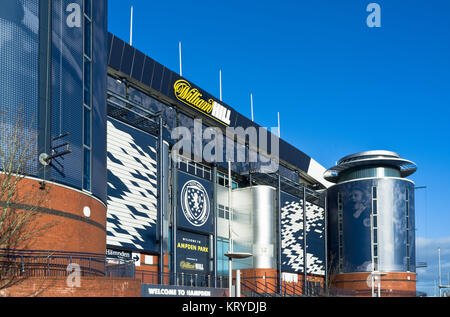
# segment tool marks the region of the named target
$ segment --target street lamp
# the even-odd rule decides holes
[[[232,297],[232,259],[245,259],[253,255],[249,253],[239,252],[233,252],[232,227],[232,218],[233,212],[231,194],[232,187],[231,168],[231,159],[228,162],[228,193],[229,215],[229,247],[228,251],[225,255],[229,260],[229,297]]]

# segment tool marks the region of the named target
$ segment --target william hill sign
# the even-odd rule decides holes
[[[223,105],[210,98],[205,98],[201,92],[197,88],[193,88],[189,82],[183,79],[175,81],[173,88],[174,88],[174,94],[177,99],[185,104],[220,123],[226,126],[230,125],[231,110],[227,108]]]

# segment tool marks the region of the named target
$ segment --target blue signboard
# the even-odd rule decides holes
[[[212,211],[212,186],[211,182],[205,180],[179,171],[178,176],[178,217],[177,221],[178,227],[198,232],[209,234],[213,232]]]

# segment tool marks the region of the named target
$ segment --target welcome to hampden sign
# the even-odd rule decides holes
[[[142,297],[227,297],[228,293],[228,290],[219,288],[208,288],[190,287],[178,286],[164,285],[142,284],[141,291]]]

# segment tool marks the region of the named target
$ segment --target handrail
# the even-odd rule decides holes
[[[0,249],[0,255],[4,253],[11,254],[22,254],[20,255],[29,254],[40,254],[45,255],[49,254],[56,255],[80,255],[103,257],[114,257],[108,255],[97,253],[77,252],[71,251],[67,251],[45,250],[32,250],[10,249]]]
[[[134,260],[125,259],[113,256],[90,253],[55,251],[14,250],[0,249],[0,271],[3,276],[28,276],[32,277],[53,276],[67,276],[73,272],[69,269],[71,264],[77,264],[79,269],[79,273],[83,276],[114,277],[120,277],[135,278],[135,267]]]
[[[242,287],[248,288],[253,296],[257,295],[264,296],[272,297],[276,297],[276,293],[269,293],[265,290],[258,286],[258,281],[254,281],[256,282],[254,283],[249,280],[246,279],[242,280],[241,281],[241,287],[244,286]],[[243,290],[242,293],[245,293]]]

